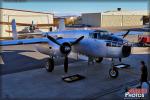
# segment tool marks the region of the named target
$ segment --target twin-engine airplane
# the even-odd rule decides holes
[[[131,45],[129,45],[127,41],[124,39],[111,34],[108,33],[110,32],[103,30],[67,30],[63,31],[55,32],[50,32],[43,34],[47,37],[40,38],[24,39],[17,40],[13,40],[1,41],[0,44],[1,46],[12,45],[29,44],[36,44],[36,50],[43,54],[45,54],[49,56],[48,60],[45,65],[45,67],[48,72],[52,72],[54,68],[54,59],[56,59],[58,57],[64,57],[64,70],[67,74],[68,70],[68,56],[71,52],[75,52],[76,53],[81,54],[95,58],[95,61],[100,63],[103,59],[104,57],[107,58],[120,58],[118,59],[124,58],[129,56],[131,52]],[[109,72],[110,76],[115,78],[116,77],[118,76],[118,71],[113,65]],[[44,43],[48,43],[48,47],[41,46],[44,44],[43,43]],[[13,26],[12,25],[12,29],[15,33],[16,32],[13,28]],[[37,44],[35,43],[42,43],[42,44]],[[128,33],[127,31],[126,35]]]

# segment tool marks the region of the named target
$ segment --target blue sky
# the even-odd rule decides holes
[[[74,15],[86,12],[102,12],[110,10],[115,10],[119,7],[123,9],[124,10],[147,10],[148,8],[148,1],[139,1],[135,0],[135,2],[124,1],[124,2],[117,2],[108,1],[110,2],[99,1],[89,2],[91,1],[86,2],[82,0],[82,2],[72,1],[73,2],[67,1],[63,2],[59,1],[56,2],[56,1],[34,2],[2,2],[2,7],[5,8],[19,9],[26,10],[40,11],[44,12],[48,12],[55,13],[57,15]]]

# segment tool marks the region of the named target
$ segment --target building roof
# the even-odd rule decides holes
[[[66,16],[54,16],[54,18],[62,18],[63,19],[73,17],[79,17],[76,15],[70,15]]]
[[[101,13],[104,15],[149,15],[149,12],[145,10],[141,11],[134,11],[130,10],[132,11],[120,10],[122,11],[108,11]]]
[[[134,10],[126,11],[128,10],[123,10],[119,11],[115,10],[116,11],[108,11],[104,12],[90,13],[81,13],[84,14],[96,14],[109,15],[147,15],[145,16],[150,15],[149,11],[145,10],[141,11]]]
[[[4,8],[0,8],[1,11],[1,9],[8,10],[19,11],[26,12],[37,13],[46,14],[50,14],[55,15],[52,13],[40,12],[35,11],[23,10],[16,9]]]

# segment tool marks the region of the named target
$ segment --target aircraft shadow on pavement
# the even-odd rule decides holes
[[[7,74],[19,72],[29,70],[41,68],[43,68],[45,63],[47,59],[48,58],[39,59],[41,60],[37,59],[24,55],[23,55],[19,53],[28,52],[37,52],[33,50],[2,50],[4,51],[0,53],[1,56],[3,60],[4,64],[0,64],[1,66],[0,68],[2,76],[3,74]],[[56,66],[57,65],[63,64],[63,58],[59,58],[61,59],[56,59],[55,62]],[[78,61],[70,58],[69,59],[69,63],[74,63],[72,62]]]
[[[46,58],[40,59],[41,60],[37,59],[24,55],[23,55],[19,53],[26,52],[37,52],[33,50],[5,50],[0,54],[3,60],[4,64],[0,64],[1,66],[1,74],[6,74],[18,72],[29,70],[40,68],[43,68],[46,61]],[[138,65],[141,60],[144,60],[145,61],[147,65],[149,70],[150,70],[149,66],[150,64],[149,59],[150,55],[146,54],[133,54],[129,56],[129,57],[122,60],[123,63],[131,64],[131,67],[134,66]],[[59,65],[63,64],[63,58],[60,58],[55,60],[55,65]],[[79,60],[75,60],[70,58],[69,61],[69,63],[72,63],[76,61],[80,61]],[[115,62],[119,63],[119,60],[115,60]],[[140,66],[137,66],[137,68],[140,68]],[[109,59],[105,59],[105,61],[107,60]],[[132,60],[132,64],[131,62]]]

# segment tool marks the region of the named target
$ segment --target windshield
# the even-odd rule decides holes
[[[107,39],[105,38],[109,37],[110,33],[107,31],[99,30],[97,30],[95,31],[89,34],[91,35],[88,35],[92,38],[99,39]]]
[[[90,32],[90,37],[95,39],[99,39],[104,40],[107,42],[107,46],[109,46],[111,43],[111,46],[121,46],[123,43],[123,39],[113,35],[110,35],[112,34],[107,31],[95,31],[91,33]],[[115,45],[112,45],[113,44]]]
[[[104,40],[112,40],[112,36],[110,32],[102,30],[97,30],[95,31],[91,33],[90,32],[90,36],[89,34],[90,38],[92,38]]]

